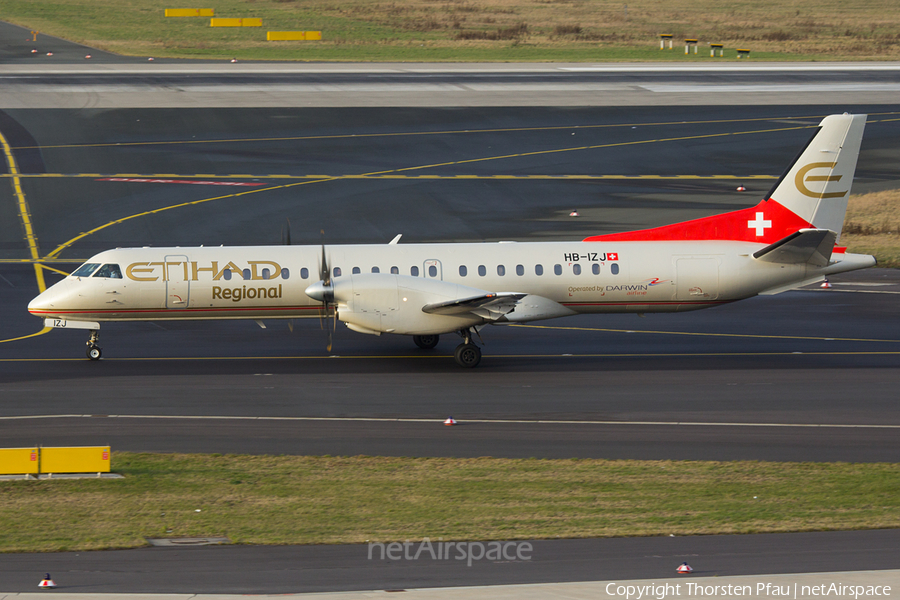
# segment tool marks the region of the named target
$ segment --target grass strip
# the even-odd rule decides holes
[[[164,57],[361,61],[594,61],[625,60],[722,61],[710,57],[709,42],[725,44],[726,60],[736,60],[736,48],[750,48],[752,59],[811,60],[895,60],[900,58],[900,16],[895,0],[794,0],[790,3],[705,0],[631,0],[627,3],[533,0],[328,0],[221,0],[189,3],[192,7],[214,8],[217,18],[262,18],[263,27],[210,27],[209,17],[166,18],[163,10],[184,5],[167,0],[3,0],[3,19],[31,29],[127,55]],[[266,31],[323,31],[321,42],[266,42]],[[698,54],[684,55],[683,39],[699,37]],[[673,34],[674,49],[660,51],[658,34]]]
[[[851,196],[848,203],[848,207],[840,243],[848,247],[849,252],[875,255],[879,267],[900,268],[900,190],[887,190]]]
[[[651,461],[578,459],[571,460],[268,456],[113,453],[113,469],[127,477],[123,480],[0,481],[0,552],[80,550],[145,546],[145,537],[225,536],[244,544],[326,544],[417,539],[471,540],[751,533],[900,527],[900,464]]]

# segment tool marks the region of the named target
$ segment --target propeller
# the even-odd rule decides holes
[[[333,333],[336,326],[337,314],[334,305],[334,289],[331,280],[331,274],[327,258],[324,240],[324,229],[322,232],[322,251],[319,263],[319,270],[320,280],[306,288],[305,293],[310,297],[323,303],[319,313],[320,319],[320,327],[327,332],[327,351],[331,352],[333,344]],[[332,316],[332,322],[329,327],[326,323],[326,317]]]
[[[286,225],[282,229],[282,245],[291,245],[291,227],[290,223],[289,218],[286,218]]]

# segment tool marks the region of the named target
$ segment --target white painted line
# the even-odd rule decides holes
[[[705,93],[797,93],[824,92],[828,93],[841,92],[900,92],[900,83],[889,83],[862,82],[858,83],[838,84],[811,83],[807,84],[737,84],[727,85],[705,84],[640,84],[641,88],[654,93],[689,93],[694,94]]]
[[[619,425],[642,426],[689,426],[730,427],[831,428],[846,429],[900,429],[900,425],[880,424],[789,423],[719,422],[617,421],[581,420],[526,420],[504,419],[456,419],[461,422],[488,424],[531,424],[554,425]],[[86,414],[60,414],[58,415],[36,415],[0,416],[0,421],[13,420],[68,418],[152,419],[169,420],[232,420],[265,421],[333,422],[387,422],[410,423],[442,423],[444,418],[388,418],[366,417],[302,417],[203,415],[162,415]]]

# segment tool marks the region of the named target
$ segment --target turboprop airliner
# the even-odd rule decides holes
[[[825,117],[811,140],[765,198],[753,207],[666,226],[630,232],[593,236],[577,242],[399,244],[400,235],[387,244],[372,245],[127,248],[101,252],[30,302],[28,312],[44,319],[47,327],[88,329],[87,357],[100,360],[99,331],[101,322],[218,319],[288,319],[327,316],[329,324],[339,320],[358,333],[409,335],[421,349],[434,348],[442,334],[457,333],[463,339],[455,351],[455,360],[461,367],[475,367],[481,361],[480,331],[486,324],[526,322],[589,313],[624,313],[677,312],[706,308],[756,296],[774,294],[822,280],[828,275],[874,266],[875,257],[848,253],[838,243],[867,116],[843,114]]]

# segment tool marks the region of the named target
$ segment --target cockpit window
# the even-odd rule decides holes
[[[88,277],[101,265],[98,263],[85,263],[72,273],[72,276],[79,277]]]
[[[99,269],[94,273],[93,277],[113,278],[117,279],[121,279],[122,275],[118,264],[105,264]]]

